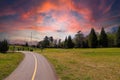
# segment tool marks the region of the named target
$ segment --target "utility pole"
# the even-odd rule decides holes
[[[32,31],[31,33],[31,37],[30,35],[31,40],[31,42],[30,40],[31,46],[30,51],[33,51],[32,46]]]
[[[32,45],[32,31],[31,33],[31,47]]]

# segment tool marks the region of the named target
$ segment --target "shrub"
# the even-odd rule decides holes
[[[0,52],[2,53],[6,53],[9,49],[9,45],[7,40],[4,40],[0,42]]]

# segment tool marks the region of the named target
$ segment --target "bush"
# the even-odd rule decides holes
[[[6,53],[9,49],[9,45],[7,40],[4,40],[0,42],[0,52],[2,53]]]
[[[33,50],[34,49],[30,49],[31,53]]]

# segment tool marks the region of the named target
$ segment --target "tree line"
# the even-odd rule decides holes
[[[55,39],[51,36],[52,37],[45,36],[45,38],[37,44],[37,47],[40,48],[98,48],[113,47],[120,47],[120,26],[117,31],[118,32],[109,33],[105,33],[107,32],[103,29],[105,28],[102,28],[100,34],[96,33],[94,28],[92,28],[89,34],[90,35],[84,36],[84,34],[80,31],[78,31],[73,38],[69,35],[69,36],[66,37],[64,41],[61,41],[61,39],[57,40]]]
[[[96,33],[94,29],[95,28],[92,28],[89,34],[90,35],[84,36],[83,33],[80,31],[78,31],[73,38],[70,35],[66,37],[64,41],[60,40],[62,39],[57,40],[55,39],[51,36],[52,37],[45,36],[45,37],[42,41],[38,42],[37,47],[42,49],[45,48],[100,48],[115,47],[120,47],[120,28],[119,26],[117,32],[111,33],[106,33],[104,29],[105,28],[102,28],[100,34]],[[6,53],[9,49],[9,44],[7,40],[2,40],[4,41],[0,41],[0,52],[2,53]],[[27,46],[29,46],[28,43],[25,43],[25,46],[29,47]]]

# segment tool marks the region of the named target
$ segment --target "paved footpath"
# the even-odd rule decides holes
[[[26,51],[25,53],[25,51],[21,53],[25,54],[25,57],[18,67],[15,69],[16,70],[12,72],[5,80],[58,80],[57,76],[56,76],[55,72],[47,60],[42,55],[32,52],[28,52]]]

